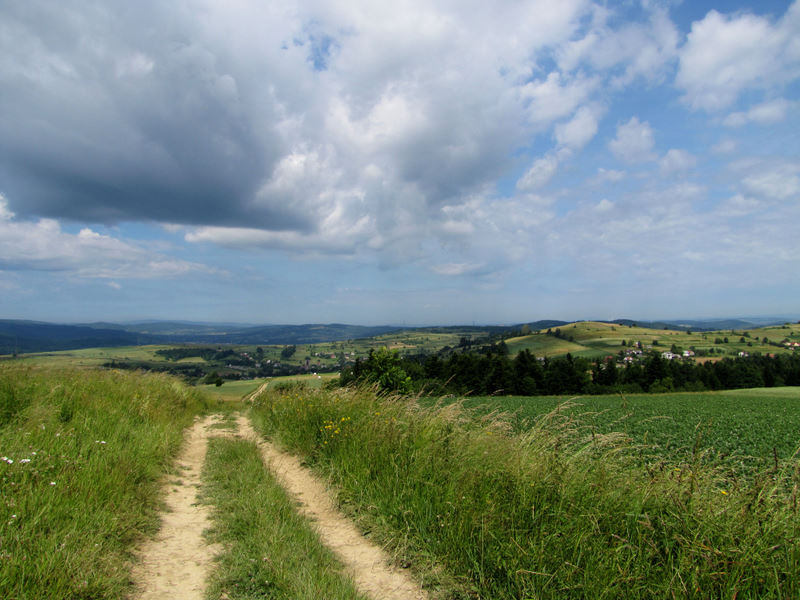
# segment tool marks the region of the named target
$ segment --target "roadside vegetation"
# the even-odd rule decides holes
[[[265,468],[258,447],[252,442],[239,439],[218,438],[210,441],[204,474],[205,485],[203,491],[205,501],[213,506],[213,525],[208,534],[209,541],[221,544],[224,549],[217,559],[217,565],[207,591],[207,597],[235,599],[269,598],[273,600],[365,600],[364,596],[358,594],[331,551],[324,547],[308,522],[298,514],[293,502]]]
[[[0,597],[10,599],[72,598],[122,598],[131,590],[129,568],[132,547],[143,535],[156,531],[160,479],[168,471],[182,440],[184,429],[196,415],[208,409],[208,397],[171,377],[138,373],[12,366],[0,365],[0,582]]]
[[[624,434],[600,433],[566,404],[536,417],[524,430],[515,430],[510,416],[499,412],[476,414],[457,405],[424,408],[411,399],[376,394],[376,389],[304,390],[287,388],[265,392],[254,401],[251,415],[258,430],[304,458],[338,487],[340,504],[368,531],[391,547],[398,558],[424,577],[435,577],[437,567],[457,577],[463,598],[788,598],[800,595],[800,517],[797,510],[800,467],[796,456],[776,460],[774,467],[746,478],[734,477],[702,461],[699,451],[676,463],[668,455],[658,464],[643,465]]]

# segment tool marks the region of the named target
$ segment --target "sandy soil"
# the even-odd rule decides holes
[[[407,572],[391,566],[387,555],[383,550],[363,537],[354,524],[338,511],[325,485],[301,465],[297,457],[279,451],[271,444],[260,439],[246,417],[240,416],[238,420],[240,434],[259,443],[264,460],[283,487],[300,503],[299,511],[313,522],[323,543],[333,550],[348,570],[359,591],[377,600],[427,600],[427,595]]]
[[[219,420],[219,416],[211,416],[195,423],[187,432],[185,447],[178,459],[179,473],[171,477],[167,485],[165,502],[168,510],[162,516],[162,526],[157,536],[144,545],[138,554],[139,560],[134,569],[133,577],[138,592],[132,597],[138,600],[203,600],[205,581],[217,548],[206,543],[202,536],[203,531],[210,525],[209,507],[198,503],[198,491],[201,481],[201,472],[206,454],[210,426]]]

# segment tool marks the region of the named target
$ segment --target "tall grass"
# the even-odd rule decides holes
[[[170,377],[105,371],[4,367],[0,368],[0,578],[0,597],[5,599],[76,598],[122,598],[129,589],[129,566],[131,545],[144,533],[153,532],[157,526],[159,481],[181,444],[183,428],[206,407],[206,398]]]
[[[800,518],[796,499],[800,470],[796,460],[749,483],[728,481],[698,461],[648,470],[629,457],[627,441],[621,435],[594,435],[567,410],[559,409],[538,418],[525,433],[514,433],[503,414],[477,416],[457,406],[426,408],[396,398],[378,398],[370,390],[267,393],[255,401],[252,412],[256,427],[327,474],[340,489],[340,502],[407,561],[440,565],[460,580],[465,596],[485,598],[791,598],[800,595]]]

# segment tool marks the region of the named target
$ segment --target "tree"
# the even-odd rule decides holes
[[[402,367],[398,351],[383,347],[376,351],[372,349],[364,366],[364,379],[369,382],[377,384],[382,391],[395,391],[408,394],[411,390],[411,379]]]

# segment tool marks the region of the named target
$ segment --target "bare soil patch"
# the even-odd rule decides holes
[[[218,414],[198,421],[188,430],[185,445],[177,461],[179,472],[170,478],[167,487],[165,502],[167,509],[162,518],[162,526],[158,534],[141,548],[138,554],[139,560],[133,571],[133,577],[137,590],[133,597],[137,600],[202,600],[204,596],[205,582],[217,548],[206,543],[202,534],[210,526],[209,507],[198,503],[198,493],[210,429],[219,419]]]

